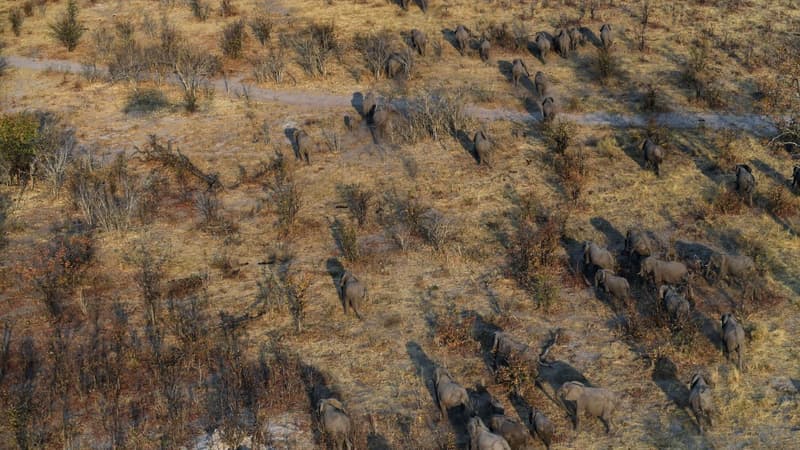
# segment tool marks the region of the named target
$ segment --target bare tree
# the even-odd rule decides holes
[[[219,62],[217,58],[201,50],[187,47],[178,51],[178,53],[175,63],[174,72],[178,79],[184,91],[185,106],[187,111],[194,112],[197,108],[197,102],[201,89],[210,89],[209,79],[219,70]]]

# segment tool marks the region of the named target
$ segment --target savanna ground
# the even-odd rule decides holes
[[[425,15],[413,1],[408,11],[385,1],[233,1],[234,13],[223,18],[215,1],[202,21],[182,1],[79,2],[79,18],[87,29],[72,53],[51,37],[48,26],[63,14],[65,2],[19,2],[1,1],[3,54],[85,63],[84,73],[8,67],[0,79],[4,120],[23,111],[53,112],[61,120],[41,131],[32,167],[10,172],[5,158],[1,312],[6,332],[0,359],[0,442],[6,448],[187,448],[215,429],[225,444],[301,448],[326,445],[312,412],[319,397],[341,397],[354,421],[356,448],[464,448],[466,441],[459,414],[440,421],[431,392],[433,367],[442,365],[481,402],[487,391],[504,404],[507,415],[525,417],[529,405],[543,410],[557,426],[556,448],[789,448],[800,439],[798,351],[800,260],[798,200],[788,187],[794,161],[784,147],[737,129],[606,128],[564,124],[567,151],[557,153],[550,138],[560,130],[530,121],[480,121],[459,112],[469,104],[540,114],[530,84],[515,90],[508,81],[509,61],[522,56],[532,72],[545,71],[561,111],[577,114],[597,111],[648,115],[662,110],[786,116],[797,112],[797,33],[800,16],[797,1],[430,2]],[[714,250],[753,256],[760,272],[756,299],[738,284],[710,283],[696,274],[692,319],[682,328],[669,325],[652,292],[621,257],[625,231],[634,227],[651,230],[662,245],[662,258],[680,260]],[[462,58],[448,40],[457,23],[466,24],[476,37],[494,21],[528,36],[579,20],[597,38],[602,22],[615,25],[616,41],[605,78],[592,37],[566,60],[551,54],[544,65],[525,42],[517,49],[495,46],[490,63],[482,63],[474,50]],[[376,139],[362,120],[348,130],[342,116],[360,117],[356,109],[334,102],[308,106],[248,98],[247,85],[314,97],[354,98],[372,90],[389,99],[442,97],[436,135],[407,127]],[[355,45],[358,36],[387,30],[396,49],[404,49],[399,33],[424,29],[432,43],[402,80],[375,79]],[[577,435],[553,391],[573,378],[611,389],[622,398],[611,436],[592,418]],[[500,328],[538,349],[560,328],[539,383],[489,371],[488,334]],[[606,299],[585,284],[578,265],[581,243],[589,239],[614,251],[633,286],[635,301],[625,306]],[[201,76],[196,112],[187,112],[185,91],[169,77],[184,46],[219,56],[221,64]],[[718,409],[714,429],[701,436],[687,410],[688,381],[698,369],[710,376]],[[719,352],[719,315],[734,310],[747,330],[746,371],[740,374]],[[310,23],[333,24],[335,37],[322,71],[304,68],[297,47]],[[262,47],[249,28],[239,57],[221,57],[220,36],[224,25],[260,16],[273,23],[270,37]],[[343,315],[334,283],[344,267],[354,272],[370,289],[362,320]],[[750,164],[759,183],[752,208],[728,192],[736,163]],[[667,155],[660,178],[642,167],[639,147],[646,135],[665,144]],[[496,144],[489,164],[477,165],[468,139],[483,126]],[[297,126],[307,131],[315,144],[307,164],[295,158],[289,134]],[[45,169],[55,148],[66,149],[60,183]],[[353,184],[368,197],[364,224],[353,213]],[[7,20],[16,8],[24,10],[18,37]],[[223,75],[235,88],[201,89]],[[256,77],[252,64],[268,60],[270,69]],[[283,63],[280,83],[274,79],[277,57]],[[91,66],[110,67],[113,82]],[[641,41],[645,3],[650,15]],[[164,32],[176,30],[173,50]]]

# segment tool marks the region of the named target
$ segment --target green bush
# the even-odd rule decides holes
[[[37,117],[31,113],[17,113],[0,117],[0,167],[5,176],[11,179],[18,179],[30,173],[30,168],[35,158],[39,124]]]
[[[64,15],[56,22],[50,25],[53,36],[65,46],[70,53],[77,47],[80,38],[86,29],[78,20],[78,7],[75,0],[69,0]]]

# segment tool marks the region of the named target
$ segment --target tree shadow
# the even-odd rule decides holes
[[[680,409],[688,407],[689,391],[686,385],[678,379],[677,368],[674,362],[668,357],[661,356],[656,362],[652,374],[652,380],[676,406]]]
[[[300,149],[297,141],[295,138],[295,134],[299,129],[292,127],[288,127],[284,129],[284,133],[285,137],[289,140],[292,150],[296,159],[301,159]]]

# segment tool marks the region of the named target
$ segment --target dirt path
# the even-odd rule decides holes
[[[624,128],[645,126],[652,119],[658,124],[669,128],[680,129],[695,128],[703,126],[713,129],[731,128],[740,130],[760,136],[770,136],[776,132],[775,124],[767,117],[755,114],[732,114],[708,112],[698,113],[686,113],[672,112],[649,115],[643,114],[631,115],[602,112],[590,112],[586,113],[565,113],[561,116],[579,124],[588,126]],[[245,90],[250,99],[262,101],[271,101],[290,105],[332,109],[354,107],[354,96],[348,96],[307,91],[266,89],[244,84],[238,79],[217,79],[212,82],[215,89],[233,95],[244,95]],[[16,56],[6,56],[9,66],[31,70],[52,70],[64,72],[79,73],[83,70],[83,66],[76,62],[63,60],[38,59]],[[509,109],[494,109],[468,105],[465,110],[475,118],[489,120],[539,121],[541,117],[538,112],[534,113]]]

